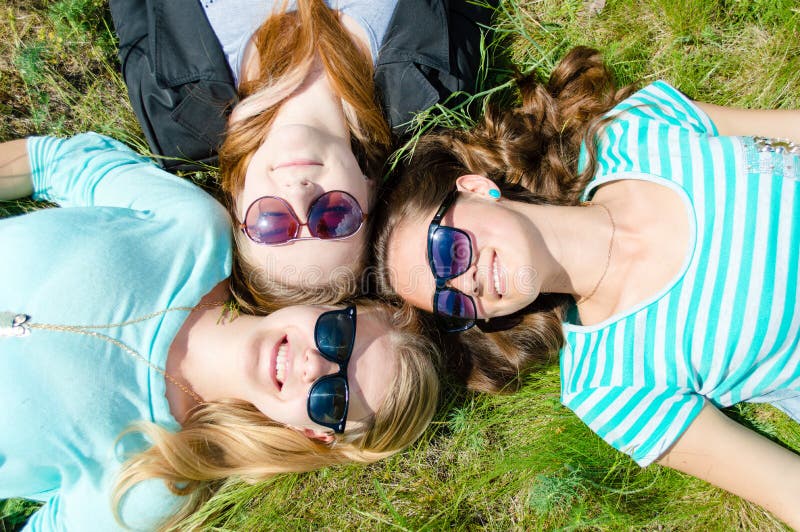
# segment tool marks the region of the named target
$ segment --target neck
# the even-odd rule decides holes
[[[562,293],[572,295],[578,302],[592,294],[592,299],[596,299],[608,284],[609,279],[619,258],[614,253],[616,246],[610,242],[614,226],[607,212],[600,205],[570,206],[560,206],[521,204],[521,210],[539,231],[545,250],[538,259],[536,267],[542,278],[541,291],[545,293]],[[614,245],[611,249],[611,260],[609,261],[609,245]],[[619,236],[618,230],[614,239],[615,243]],[[598,283],[606,272],[605,276],[598,287]],[[611,206],[609,209],[613,215],[614,210]]]
[[[185,321],[171,345],[166,366],[166,373],[201,397],[204,402],[235,396],[239,383],[232,366],[236,352],[240,352],[241,332],[250,326],[256,317],[241,315],[234,319],[230,319],[223,304],[230,298],[227,281],[222,281],[201,300]],[[196,400],[167,379],[167,397],[172,414],[182,424],[188,412],[197,405]]]

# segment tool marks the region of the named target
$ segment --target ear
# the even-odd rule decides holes
[[[468,175],[463,175],[456,180],[456,188],[461,192],[467,192],[472,193],[491,199],[496,199],[500,196],[494,196],[489,192],[493,190],[499,192],[499,189],[494,181],[484,176],[473,174],[466,174]]]
[[[306,428],[292,427],[301,432],[310,439],[319,441],[326,444],[329,444],[333,442],[335,438],[333,433],[327,431],[321,430],[317,430]]]

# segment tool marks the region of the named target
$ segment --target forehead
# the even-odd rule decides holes
[[[351,397],[348,419],[355,420],[363,419],[375,413],[380,407],[384,400],[397,371],[397,356],[392,348],[389,325],[377,318],[377,314],[368,310],[358,312],[356,338],[352,357],[348,369],[348,375]]]
[[[338,240],[328,240],[318,239],[297,241],[281,246],[267,246],[254,243],[245,236],[240,242],[246,247],[246,258],[251,267],[263,271],[268,278],[276,282],[287,285],[313,288],[334,283],[338,286],[352,286],[355,292],[362,269],[362,262],[366,244],[364,230],[349,238]]]

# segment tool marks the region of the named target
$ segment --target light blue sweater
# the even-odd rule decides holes
[[[0,266],[0,310],[28,314],[32,323],[67,325],[100,325],[121,323],[172,307],[193,306],[219,282],[228,277],[232,263],[229,217],[220,205],[195,185],[165,172],[116,141],[96,134],[83,134],[67,140],[34,137],[27,142],[36,198],[55,202],[62,206],[0,221],[0,245],[4,253]],[[146,420],[176,431],[179,427],[166,403],[164,376],[105,340],[69,332],[34,329],[29,336],[0,339],[0,498],[25,497],[46,503],[28,522],[28,530],[110,531],[120,528],[112,514],[111,493],[124,458],[147,447],[138,434],[116,439],[133,421]],[[188,313],[176,310],[137,324],[96,330],[126,344],[158,367],[164,368],[168,349]],[[139,484],[124,500],[120,511],[126,525],[150,530],[159,519],[173,512],[177,500],[159,480]]]

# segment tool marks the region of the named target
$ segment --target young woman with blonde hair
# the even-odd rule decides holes
[[[390,126],[401,135],[415,112],[449,100],[453,92],[474,90],[481,53],[481,25],[490,22],[491,9],[468,3],[418,0],[257,2],[252,0],[199,1],[191,0],[112,0],[111,8],[120,41],[120,56],[132,103],[154,153],[172,155],[185,149],[186,157],[212,160],[223,134],[219,121],[227,119],[224,143],[218,148],[222,184],[238,226],[236,242],[242,257],[234,266],[234,291],[246,309],[266,311],[302,301],[330,302],[358,292],[372,205],[392,141]],[[234,100],[239,100],[228,119],[228,112]]]
[[[230,221],[225,209],[199,188],[164,171],[114,140],[91,133],[67,139],[40,137],[0,144],[0,200],[28,196],[62,205],[0,221],[0,240],[9,257],[0,266],[0,398],[0,498],[27,497],[44,503],[27,524],[30,530],[96,530],[173,528],[206,501],[229,478],[255,482],[280,473],[306,471],[334,464],[375,461],[403,449],[422,433],[434,413],[438,391],[434,348],[417,331],[415,322],[395,310],[369,301],[347,306],[292,306],[263,317],[232,314],[227,304],[231,256]]]
[[[543,86],[531,78],[520,80],[521,106],[505,111],[491,109],[473,130],[444,132],[422,140],[385,208],[375,250],[383,293],[433,313],[456,345],[451,362],[472,388],[487,391],[511,391],[535,365],[560,360],[562,401],[607,442],[645,466],[656,461],[704,479],[765,507],[795,528],[800,527],[800,457],[724,416],[719,409],[742,401],[769,402],[800,422],[800,314],[797,307],[800,275],[800,228],[796,211],[800,195],[800,112],[731,109],[693,102],[663,80],[634,93],[632,88],[617,90],[597,51],[580,47],[568,53]]]

